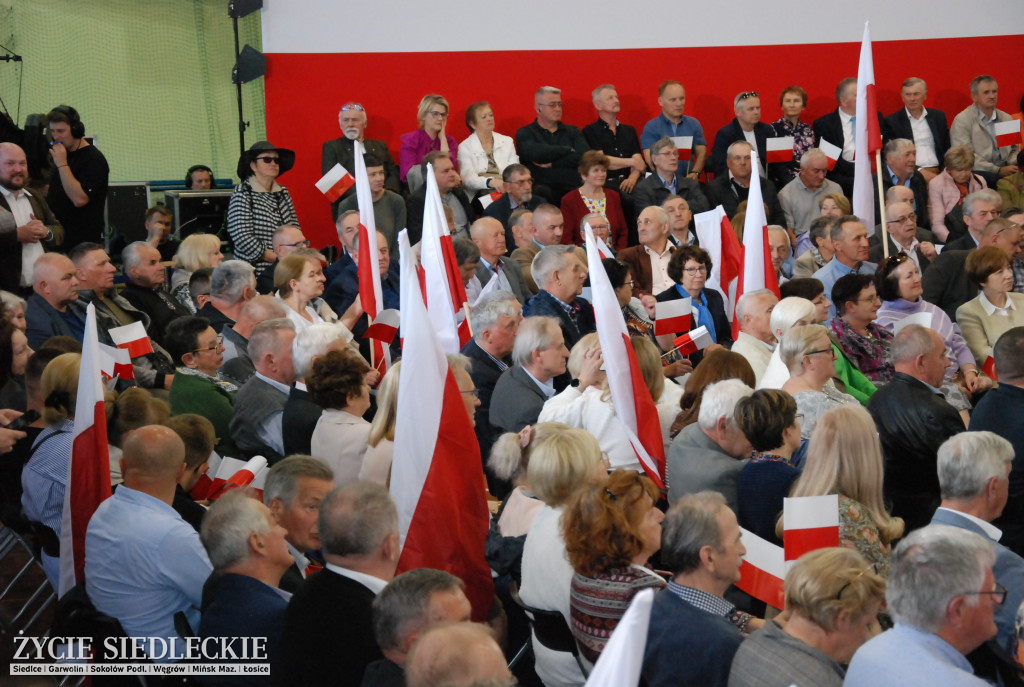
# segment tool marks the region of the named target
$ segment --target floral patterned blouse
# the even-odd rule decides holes
[[[599,199],[592,199],[583,194],[582,188],[579,192],[584,203],[587,207],[589,212],[607,216],[606,208],[607,202],[606,196]]]
[[[812,127],[804,122],[799,121],[794,125],[784,116],[771,124],[777,137],[794,136],[794,158],[792,163],[784,163],[788,181],[796,177],[799,171],[799,160],[810,148],[814,147],[814,135]],[[778,167],[784,167],[781,163]]]
[[[888,356],[893,333],[870,322],[867,327],[868,335],[866,336],[849,325],[837,316],[828,323],[835,334],[840,345],[848,356],[853,359],[862,373],[875,384],[886,383],[892,379],[895,370]]]
[[[890,546],[882,542],[879,530],[871,515],[863,505],[856,501],[840,494],[839,499],[839,524],[840,546],[858,551],[870,565],[874,566],[877,574],[887,579],[889,575],[889,564]]]

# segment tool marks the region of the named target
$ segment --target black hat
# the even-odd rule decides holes
[[[242,154],[239,160],[237,168],[237,174],[240,179],[244,180],[253,174],[250,164],[262,153],[269,152],[276,152],[280,158],[279,175],[288,171],[293,167],[296,155],[294,151],[282,148],[276,148],[273,144],[268,141],[258,141],[251,146],[246,152]]]

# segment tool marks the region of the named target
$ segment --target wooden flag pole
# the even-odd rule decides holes
[[[472,328],[470,318],[470,307],[468,302],[464,302],[463,307],[465,314],[467,326],[471,337],[473,336]]]
[[[881,151],[880,149],[876,151],[876,173],[879,202],[881,227],[882,228],[881,239],[883,247],[883,255],[886,260],[889,256],[889,250],[887,236],[887,223],[885,217],[885,202],[883,189]]]

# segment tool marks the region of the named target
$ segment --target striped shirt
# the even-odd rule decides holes
[[[73,420],[67,419],[60,423],[48,426],[41,431],[33,446],[34,451],[22,473],[22,503],[26,517],[29,521],[40,523],[48,527],[59,537],[61,532],[62,513],[73,442]]]

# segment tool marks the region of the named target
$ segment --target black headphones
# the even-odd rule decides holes
[[[71,136],[76,139],[84,138],[85,128],[76,109],[72,107],[64,105],[59,106],[54,107],[52,111],[58,112],[63,114],[69,119],[70,132]]]
[[[204,165],[194,165],[187,170],[185,180],[184,182],[186,189],[191,189],[193,185],[192,174],[197,171],[204,171],[210,174],[211,178],[211,189],[214,185],[213,173],[210,168]]]

